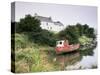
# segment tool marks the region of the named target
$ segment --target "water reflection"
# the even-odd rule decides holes
[[[57,70],[72,70],[76,69],[74,70],[79,69],[84,69],[89,68],[87,69],[92,68],[97,68],[97,48],[90,48],[90,49],[82,51],[78,50],[80,51],[77,51],[69,53],[58,55],[54,54],[56,53],[51,52],[50,51],[48,55],[50,55],[48,59],[51,60],[51,64],[52,62],[55,66],[56,63],[57,68],[60,68]]]
[[[52,53],[49,49],[49,52],[47,52],[48,57],[48,61],[49,60],[51,64],[53,64],[56,70],[72,70],[81,69],[85,69],[89,68],[87,69],[93,68],[97,68],[97,47],[92,47],[94,48],[90,48],[85,50],[79,50],[74,52],[58,55],[56,55],[54,51]]]
[[[81,60],[83,58],[81,57],[79,52],[74,52],[72,53],[61,55],[57,55],[56,57],[56,61],[59,65],[61,69],[61,70],[65,70],[66,66],[71,65],[72,65],[77,62]]]
[[[97,64],[97,57],[96,53],[97,55],[96,50],[94,50],[94,55],[92,56],[83,56],[83,59],[79,62],[77,63],[81,65],[79,66],[82,66],[83,70],[85,68],[92,68],[92,66],[96,66]]]
[[[97,48],[93,50],[93,56],[88,56],[90,55],[86,56],[83,56],[81,60],[81,61],[78,62],[70,66],[68,66],[67,65],[66,70],[73,69],[86,69],[97,68]]]

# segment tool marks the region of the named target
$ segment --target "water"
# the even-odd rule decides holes
[[[83,56],[81,60],[70,66],[68,66],[66,67],[67,71],[69,69],[81,69],[79,68],[84,69],[90,69],[94,66],[97,66],[97,47],[94,51],[94,52],[93,56]]]
[[[95,49],[94,52],[93,56],[83,56],[83,59],[79,62],[77,63],[79,64],[84,68],[92,68],[93,64],[94,65],[96,66],[97,64],[97,49]]]
[[[58,65],[61,69],[62,70],[70,70],[83,69],[88,69],[97,68],[97,48],[96,48],[92,50],[90,50],[87,52],[88,51],[81,52],[81,53],[77,51],[78,52],[74,52],[61,55],[57,55],[53,57],[53,61],[58,64]]]

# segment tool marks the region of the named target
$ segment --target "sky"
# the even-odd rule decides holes
[[[19,18],[24,18],[25,16],[25,15],[29,14],[33,16],[34,16],[35,12],[36,13],[41,16],[47,17],[51,17],[53,21],[59,21],[65,25],[63,26],[72,25],[73,25],[77,23],[86,24],[87,24],[91,27],[95,27],[93,28],[97,29],[97,7],[95,6],[83,6],[75,5],[59,4],[52,4],[46,3],[48,4],[44,3],[40,3],[26,2],[16,2],[15,5],[15,21],[19,22],[18,21],[21,19]]]

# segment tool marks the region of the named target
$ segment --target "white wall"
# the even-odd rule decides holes
[[[50,31],[57,32],[61,31],[64,27],[64,26],[55,25],[54,23],[46,22],[41,22],[40,28],[41,27],[43,29],[49,30]]]

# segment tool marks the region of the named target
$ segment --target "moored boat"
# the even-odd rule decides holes
[[[69,45],[68,41],[62,40],[58,41],[57,40],[57,44],[55,50],[57,55],[58,54],[59,54],[67,52],[71,52],[77,50],[80,46],[80,44],[75,44]]]

